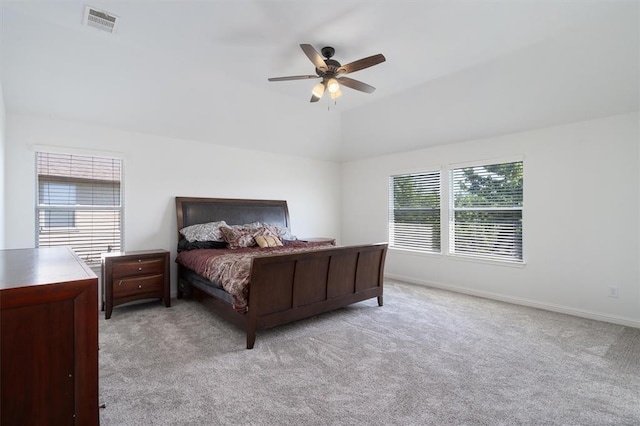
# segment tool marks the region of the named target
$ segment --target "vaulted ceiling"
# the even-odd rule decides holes
[[[7,112],[63,119],[164,136],[340,161],[511,132],[639,110],[639,10],[637,1],[571,1],[530,0],[374,1],[255,1],[243,0],[197,1],[93,1],[87,4],[119,16],[119,27],[113,35],[82,25],[85,2],[75,0],[35,2],[1,1],[0,75]],[[336,103],[323,99],[315,104],[308,103],[314,80],[267,82],[268,77],[314,73],[312,64],[299,47],[299,43],[335,47],[335,59],[344,63],[382,52],[388,61],[350,76],[378,88],[372,95],[346,89]],[[400,130],[408,125],[419,130],[423,138],[403,138]],[[370,116],[370,125],[361,125]]]

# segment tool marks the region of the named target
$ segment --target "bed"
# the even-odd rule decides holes
[[[387,247],[386,243],[349,246],[335,246],[324,243],[309,243],[307,248],[292,248],[305,246],[303,242],[285,242],[283,247],[260,249],[240,249],[236,252],[259,251],[251,256],[248,272],[248,287],[245,306],[238,310],[235,297],[231,297],[221,284],[210,280],[193,266],[181,258],[185,252],[192,256],[204,256],[207,252],[233,255],[234,250],[205,246],[185,249],[185,236],[180,232],[183,228],[195,225],[223,221],[229,226],[257,223],[262,223],[286,231],[290,229],[287,201],[180,197],[176,197],[176,205],[179,253],[176,259],[178,274],[178,298],[189,297],[201,302],[218,315],[246,331],[246,349],[253,349],[257,331],[296,321],[369,299],[376,298],[379,306],[383,306],[383,274]],[[280,252],[288,249],[294,252]]]

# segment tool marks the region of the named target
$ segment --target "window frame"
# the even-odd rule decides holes
[[[124,251],[125,232],[124,227],[124,198],[124,174],[125,162],[121,155],[111,152],[102,152],[68,149],[44,146],[34,146],[35,180],[35,247],[49,247],[57,244],[52,244],[43,245],[40,238],[44,229],[50,234],[72,235],[76,232],[79,236],[81,232],[78,226],[78,212],[109,211],[117,212],[118,217],[119,235],[116,251]],[[40,202],[41,194],[41,182],[38,160],[40,154],[73,157],[89,157],[109,161],[118,161],[120,172],[118,183],[119,205],[78,204],[78,188],[84,183],[82,178],[62,177],[58,180],[74,187],[75,204],[48,204]],[[74,226],[51,227],[41,226],[40,214],[55,212],[71,212],[74,217]],[[100,269],[100,258],[102,251],[90,250],[89,259],[78,253],[91,269]],[[47,179],[42,181],[44,184],[48,183]]]
[[[432,256],[444,259],[481,263],[520,268],[526,264],[525,249],[525,221],[526,213],[524,200],[525,196],[525,156],[511,156],[448,164],[438,167],[428,167],[389,173],[387,189],[388,190],[387,203],[388,218],[387,223],[387,232],[390,250],[420,256]],[[522,206],[516,209],[520,211],[521,235],[520,249],[521,259],[511,259],[454,252],[454,230],[453,226],[455,218],[453,206],[455,202],[453,192],[453,170],[470,167],[479,167],[488,165],[512,163],[515,162],[522,162]],[[391,232],[391,179],[396,176],[429,173],[440,171],[440,252],[417,250],[393,246]],[[506,207],[499,210],[507,210]]]
[[[462,163],[454,163],[447,166],[448,205],[447,220],[447,255],[453,258],[498,264],[517,265],[525,265],[524,240],[525,242],[524,233],[525,206],[524,199],[525,194],[524,185],[524,174],[525,164],[524,157],[513,157],[481,160]],[[520,211],[521,237],[520,244],[521,259],[468,253],[455,252],[455,211],[482,211],[486,212],[509,211]],[[461,169],[513,163],[522,163],[522,205],[518,207],[455,207],[454,186],[454,172]]]
[[[443,177],[444,173],[442,167],[432,167],[423,169],[407,171],[406,170],[388,175],[387,196],[387,233],[389,240],[389,248],[393,250],[403,251],[423,255],[442,255],[444,246],[443,222]],[[394,246],[391,241],[396,239],[392,237],[392,225],[396,223],[392,218],[396,209],[391,204],[392,199],[393,183],[392,179],[402,177],[417,175],[426,175],[428,174],[437,174],[438,184],[438,207],[427,207],[426,209],[438,212],[438,233],[439,247],[437,251],[433,250],[421,249],[418,243],[413,247]]]

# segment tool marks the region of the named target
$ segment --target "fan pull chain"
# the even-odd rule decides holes
[[[327,98],[327,111],[330,112],[331,106],[331,99],[329,98]],[[334,99],[333,102],[335,107],[337,107],[337,99]]]

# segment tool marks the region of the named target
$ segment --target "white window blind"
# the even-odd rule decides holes
[[[39,247],[70,246],[90,266],[99,266],[101,253],[120,250],[122,238],[122,214],[121,181],[122,163],[121,159],[39,152],[36,155],[37,183],[37,238]]]
[[[440,171],[432,172],[390,176],[389,181],[389,243],[390,247],[400,248],[433,253],[441,253],[440,208]]]
[[[450,228],[450,253],[480,257],[498,260],[519,261],[523,260],[522,244],[523,178],[523,161],[494,164],[485,164],[451,170],[450,187],[451,191]]]

